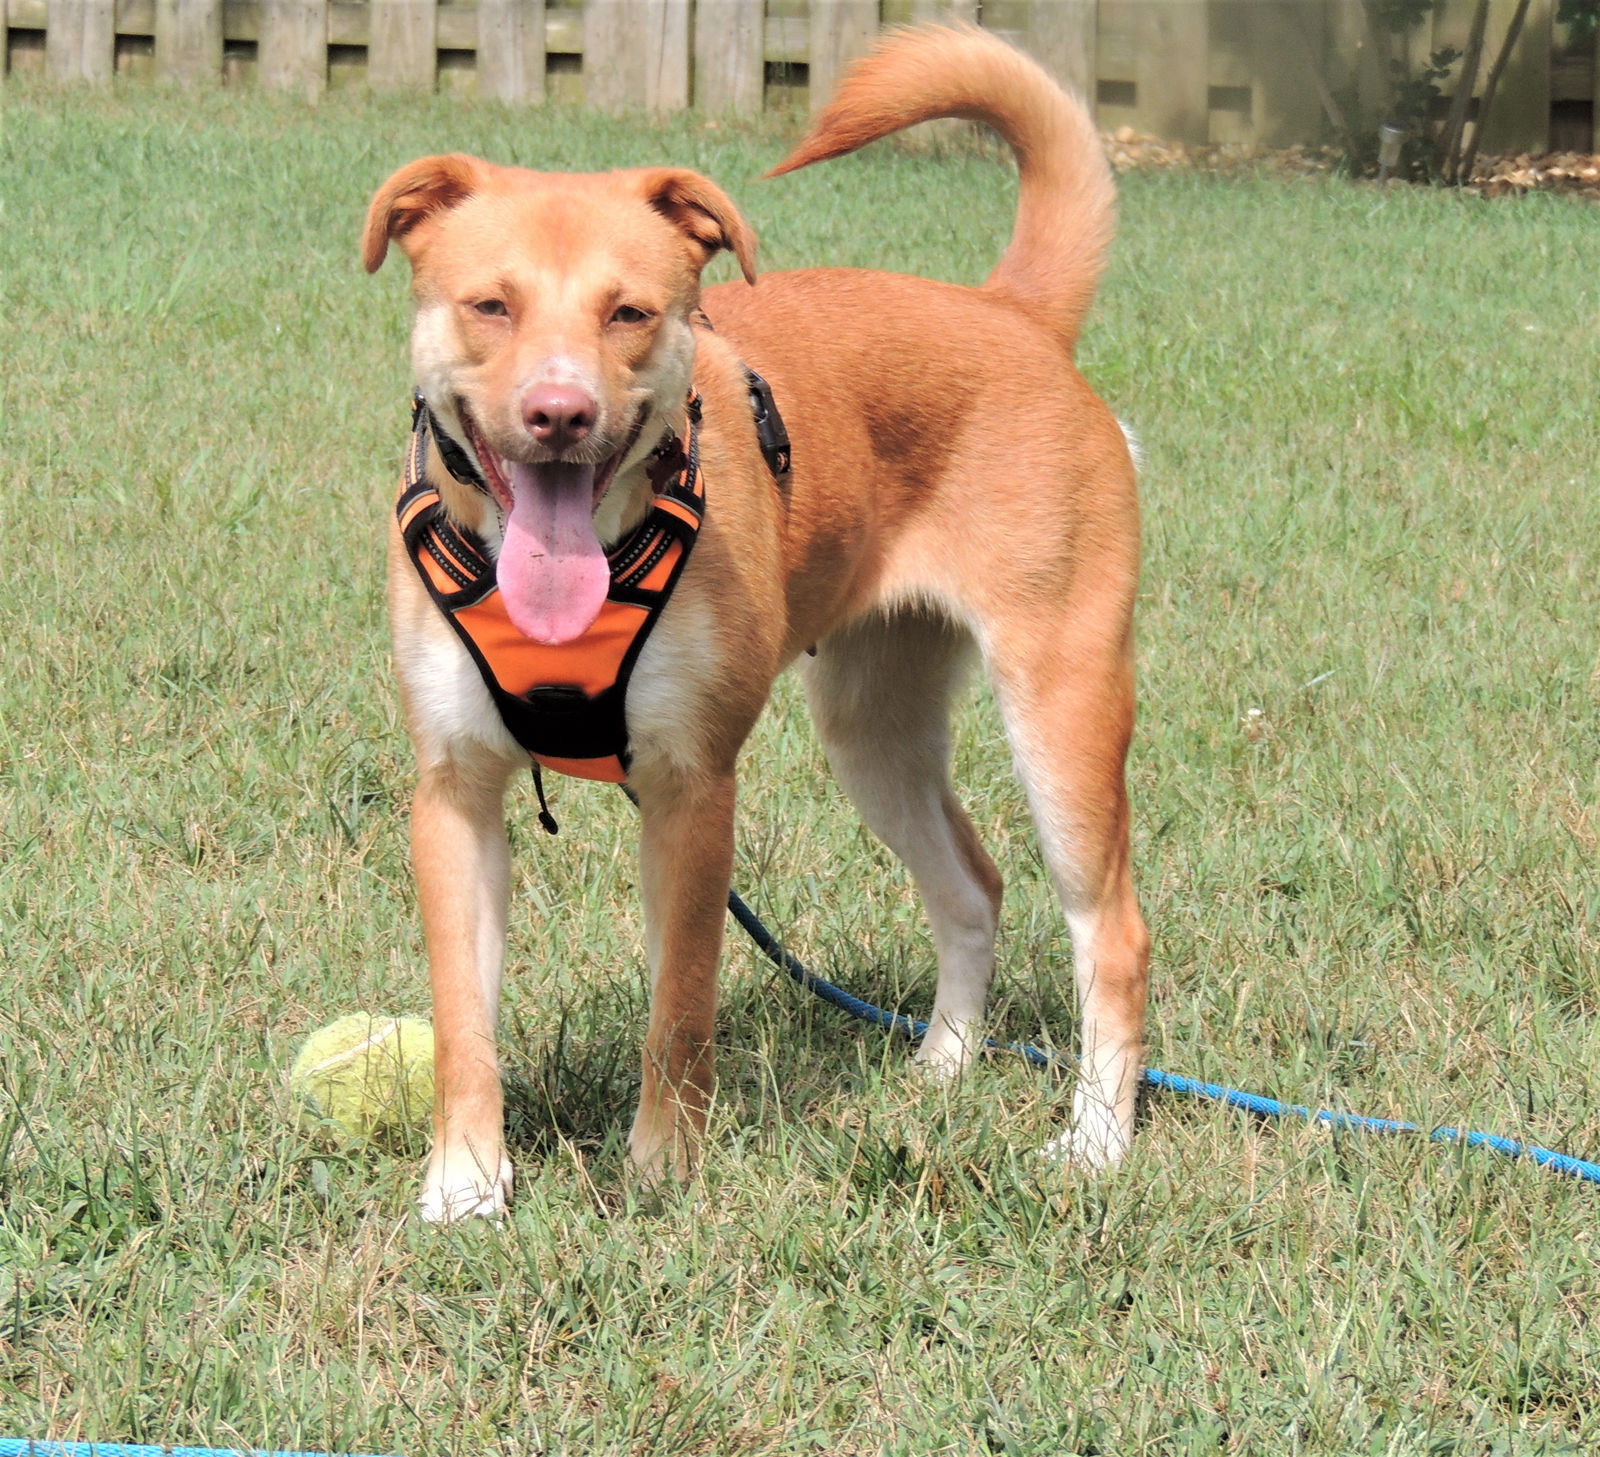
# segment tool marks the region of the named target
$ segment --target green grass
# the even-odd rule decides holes
[[[519,1201],[504,1229],[427,1230],[408,1217],[420,1148],[342,1150],[297,1123],[281,1077],[301,1033],[352,1008],[427,1011],[404,843],[409,771],[385,662],[378,547],[407,422],[402,270],[364,277],[355,254],[364,201],[394,164],[451,147],[554,168],[685,161],[726,183],[762,234],[764,264],[863,263],[976,281],[1010,229],[1010,180],[990,158],[875,153],[759,186],[785,135],[346,96],[307,113],[247,96],[11,89],[4,102],[0,418],[6,466],[0,796],[0,1435],[440,1453],[1578,1454],[1600,1445],[1600,1190],[1463,1150],[1260,1124],[1175,1098],[1151,1098],[1135,1154],[1114,1177],[1082,1179],[1033,1158],[1063,1114],[1067,1081],[995,1061],[946,1092],[911,1077],[902,1049],[807,1002],[742,944],[729,943],[718,1114],[702,1177],[659,1205],[629,1193],[621,1154],[646,999],[628,808],[612,792],[559,781],[553,842],[514,804],[515,914],[505,1017]],[[1131,768],[1140,884],[1156,943],[1151,1056],[1156,1065],[1302,1101],[1497,1131],[1600,1155],[1600,425],[1600,212],[1539,197],[1502,203],[1336,182],[1128,177],[1119,246],[1082,352],[1085,371],[1145,440],[1147,561],[1140,612],[1141,725]],[[931,997],[931,949],[905,881],[843,805],[786,685],[747,754],[738,881],[811,963],[864,995],[922,1011]],[[996,1030],[1068,1043],[1073,1024],[1065,941],[990,706],[975,694],[958,741],[962,791],[1009,878]]]

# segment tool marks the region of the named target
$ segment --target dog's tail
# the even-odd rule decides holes
[[[892,32],[850,69],[804,139],[768,177],[856,150],[872,141],[925,120],[950,116],[982,122],[994,129],[1015,152],[1020,178],[1018,211],[1010,244],[983,286],[1016,298],[1050,323],[1070,352],[1091,302],[1114,227],[1114,190],[1101,139],[1084,105],[1062,91],[1039,65],[993,36],[968,26],[938,26]]]

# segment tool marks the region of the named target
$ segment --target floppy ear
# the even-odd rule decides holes
[[[480,186],[485,163],[463,153],[422,158],[399,169],[378,189],[369,208],[362,240],[363,263],[369,274],[381,267],[390,241],[399,239],[428,216],[456,205]]]
[[[755,283],[756,237],[725,193],[706,177],[685,168],[646,169],[637,174],[647,203],[678,228],[702,251],[702,266],[717,250],[732,250],[747,283]]]

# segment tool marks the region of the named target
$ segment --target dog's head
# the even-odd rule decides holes
[[[706,178],[685,169],[661,168],[588,175],[546,174],[498,166],[458,154],[420,159],[400,169],[379,188],[369,208],[363,240],[364,265],[375,272],[395,242],[411,262],[416,310],[411,351],[418,385],[446,429],[473,453],[499,504],[503,525],[496,570],[508,610],[519,629],[542,642],[563,642],[580,634],[597,615],[609,582],[603,546],[636,518],[645,498],[644,459],[671,425],[682,418],[695,352],[693,323],[703,266],[718,250],[731,250],[748,281],[754,282],[755,237],[726,195]]]

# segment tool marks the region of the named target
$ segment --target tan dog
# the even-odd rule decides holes
[[[374,197],[363,240],[368,270],[376,270],[391,241],[413,265],[413,357],[419,391],[494,487],[491,497],[462,486],[429,454],[428,473],[458,524],[493,552],[506,607],[520,628],[542,642],[582,633],[604,593],[596,555],[643,517],[650,451],[674,432],[682,435],[691,383],[703,398],[705,524],[673,598],[640,656],[626,698],[631,781],[642,810],[642,883],[653,991],[632,1162],[646,1175],[686,1174],[701,1139],[711,1088],[718,966],[733,855],[735,762],[775,676],[799,660],[813,715],[835,773],[871,828],[908,864],[926,905],[939,959],[932,1027],[916,1057],[940,1071],[957,1072],[974,1054],[991,974],[1001,882],[947,782],[950,697],[975,646],[993,683],[1047,860],[1070,927],[1082,1010],[1082,1067],[1070,1126],[1053,1148],[1096,1167],[1127,1148],[1141,1066],[1148,944],[1130,878],[1124,770],[1133,717],[1130,620],[1139,558],[1134,470],[1119,424],[1076,372],[1070,358],[1112,231],[1113,189],[1097,136],[1085,112],[1046,75],[999,41],[968,29],[906,31],[886,41],[848,76],[807,137],[776,173],[849,151],[915,122],[949,115],[992,125],[1013,148],[1020,168],[1019,212],[1011,245],[986,283],[977,289],[866,271],[819,269],[767,276],[756,286],[725,284],[703,299],[715,332],[694,327],[702,265],[720,248],[754,283],[754,237],[724,193],[703,177],[674,167],[578,176],[512,170],[462,156],[432,157],[407,165]],[[429,1220],[497,1213],[511,1182],[495,1040],[508,900],[503,794],[512,775],[529,765],[395,537],[391,540],[390,607],[399,681],[420,771],[413,809],[413,845],[432,981],[438,1046],[435,1141],[420,1203]],[[780,489],[758,449],[740,360],[769,380],[793,438],[793,475]]]

